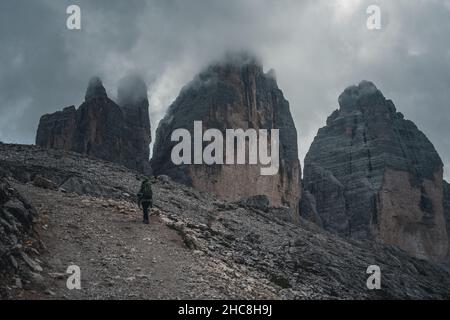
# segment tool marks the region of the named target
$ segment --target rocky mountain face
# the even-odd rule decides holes
[[[37,133],[36,144],[43,147],[73,151],[105,160],[121,164],[127,167],[147,174],[151,173],[149,161],[149,145],[151,141],[151,136],[146,84],[138,78],[132,77],[122,80],[118,93],[120,106],[110,99],[108,97],[100,79],[95,77],[90,82],[86,94],[84,103],[77,109],[73,106],[66,108],[62,111],[47,115],[41,117]]]
[[[450,184],[444,180],[444,184],[443,182],[444,188],[444,213],[447,226],[447,233],[449,237],[449,248],[448,257],[450,260]]]
[[[150,226],[143,225],[134,195],[144,176],[116,164],[82,156],[78,153],[44,149],[34,146],[0,145],[0,174],[37,209],[37,215],[46,222],[39,225],[47,250],[40,257],[42,269],[35,278],[36,283],[44,284],[45,290],[25,285],[22,291],[17,289],[13,278],[0,281],[0,288],[4,288],[10,298],[23,297],[31,290],[34,298],[59,299],[212,299],[436,299],[450,299],[450,274],[438,265],[429,261],[417,259],[394,247],[375,242],[343,238],[325,231],[316,225],[305,220],[295,221],[287,208],[271,208],[264,197],[255,197],[253,201],[225,201],[208,192],[203,192],[175,182],[165,175],[153,180],[154,207]],[[67,290],[65,270],[69,264],[78,264],[90,280],[83,282],[83,290]],[[367,290],[367,267],[375,264],[381,267],[382,273],[382,290]]]
[[[339,108],[327,120],[326,126],[320,129],[305,159],[304,178],[304,187],[310,196],[305,198],[301,208],[305,208],[303,215],[312,217],[326,229],[347,236],[360,239],[376,239],[384,243],[398,246],[416,257],[440,260],[447,254],[448,243],[443,204],[443,164],[432,144],[413,122],[406,120],[396,109],[392,101],[386,99],[380,91],[371,82],[363,82],[358,85],[347,88],[339,98]]]
[[[256,59],[245,54],[232,54],[223,61],[211,66],[197,76],[192,82],[185,86],[176,100],[170,107],[165,117],[159,124],[151,163],[156,175],[165,174],[180,182],[200,190],[213,192],[223,199],[236,200],[245,197],[264,195],[269,199],[271,206],[289,206],[297,211],[301,190],[300,178],[301,172],[297,149],[297,132],[289,108],[289,104],[278,87],[273,72],[264,73],[261,65]],[[279,129],[279,149],[280,167],[277,174],[269,176],[260,175],[261,164],[229,164],[199,165],[185,164],[177,166],[171,160],[171,150],[178,143],[170,141],[173,130],[181,128],[186,129],[193,135],[194,129],[194,121],[202,121],[203,131],[213,128],[222,132],[225,141],[226,129]]]
[[[39,272],[43,271],[39,261],[35,259],[43,247],[38,234],[35,229],[34,223],[37,218],[37,212],[28,201],[23,198],[16,189],[12,187],[8,181],[0,175],[0,283],[12,279],[15,286],[19,287],[40,277]],[[0,286],[0,297],[4,297],[8,294],[3,286]]]

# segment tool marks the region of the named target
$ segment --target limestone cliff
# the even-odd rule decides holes
[[[413,122],[404,119],[403,115],[397,112],[393,102],[386,99],[373,83],[365,81],[358,85],[347,88],[339,98],[340,109],[335,111],[328,119],[326,126],[320,129],[305,159],[304,188],[314,197],[314,207],[324,228],[346,236],[357,238],[369,238],[397,246],[420,258],[441,259],[447,254],[448,240],[443,210],[443,164],[432,144]]]
[[[108,97],[100,79],[95,76],[90,82],[85,97],[85,101],[77,110],[73,106],[52,114],[42,116],[39,125],[35,144],[42,147],[68,150],[114,162],[145,173],[151,173],[149,161],[149,145],[151,141],[150,124],[147,95],[145,83],[137,78],[127,78],[122,81],[119,90],[119,100],[120,106],[110,99]]]
[[[35,257],[44,249],[35,225],[38,214],[35,208],[13,188],[7,179],[3,178],[3,165],[0,169],[0,298],[3,299],[7,298],[10,290],[3,284],[13,277],[15,286],[22,286],[24,281],[29,283],[35,282],[36,278],[40,277],[39,273],[43,270],[41,265]]]
[[[297,134],[289,108],[289,104],[278,87],[273,72],[265,73],[260,63],[254,58],[246,54],[231,54],[223,61],[212,65],[202,72],[182,90],[175,102],[171,105],[165,117],[160,123],[157,130],[152,162],[152,167],[157,175],[166,174],[178,181],[204,191],[210,191],[225,199],[232,200],[259,195],[266,195],[272,206],[289,206],[297,210],[301,191],[300,180],[301,170],[298,158],[297,145]],[[280,168],[277,175],[265,176],[260,174],[261,165],[225,165],[174,165],[171,159],[171,151],[176,143],[171,141],[171,134],[175,129],[184,128],[193,133],[194,121],[202,121],[204,130],[212,128],[218,129],[225,135],[226,129],[279,129],[280,139],[279,145],[280,159]]]

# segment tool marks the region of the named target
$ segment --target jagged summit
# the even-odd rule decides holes
[[[262,63],[260,59],[253,53],[248,51],[243,50],[241,51],[230,51],[226,53],[222,59],[211,64],[211,66],[230,66],[241,67],[247,65],[253,65],[262,68]]]
[[[149,161],[149,145],[151,141],[151,133],[146,86],[144,81],[136,78],[127,78],[122,81],[118,91],[124,105],[120,106],[107,97],[106,91],[99,77],[93,77],[89,82],[84,103],[77,109],[71,107],[49,115],[42,116],[40,120],[36,138],[36,144],[42,147],[68,150],[114,162],[147,174],[151,173]]]
[[[224,55],[222,59],[213,62],[206,67],[199,75],[200,78],[207,76],[212,77],[210,76],[216,75],[234,73],[238,71],[238,70],[243,71],[248,70],[258,74],[264,75],[267,80],[275,79],[275,70],[271,69],[266,73],[264,73],[263,63],[259,57],[252,53],[247,51],[235,51],[233,52],[229,52]]]
[[[88,101],[92,99],[102,98],[106,98],[108,97],[105,89],[101,80],[98,76],[95,76],[90,79],[86,93],[85,97],[85,101]]]
[[[195,77],[193,81],[186,86],[186,88],[194,87],[198,87],[200,85],[198,84],[209,85],[217,84],[223,77],[242,74],[243,77],[245,72],[249,72],[263,75],[267,78],[274,79],[274,70],[272,70],[266,74],[264,74],[262,61],[255,55],[246,51],[234,51],[232,52],[227,52],[221,59],[212,62],[197,75]]]
[[[212,92],[223,86],[224,81],[238,81],[240,77],[242,81],[252,81],[254,77],[260,77],[267,87],[273,87],[278,88],[276,80],[276,73],[274,69],[270,69],[266,74],[261,61],[256,55],[247,51],[232,51],[224,54],[222,58],[214,61],[202,70],[187,84],[182,88],[177,99],[179,101],[185,99],[185,94],[190,95],[193,90],[198,91],[208,90]],[[178,104],[174,102],[169,108],[168,114],[172,113],[172,108]],[[222,94],[225,98],[226,93]]]
[[[374,239],[397,246],[418,257],[439,260],[447,254],[447,236],[443,212],[442,196],[443,188],[443,164],[433,145],[412,121],[405,120],[402,114],[397,112],[392,100],[387,100],[374,84],[368,81],[363,81],[357,86],[348,87],[339,98],[340,109],[335,111],[327,120],[327,125],[320,129],[305,158],[304,179],[305,190],[313,196],[308,198],[311,203],[305,203],[301,206],[307,209],[302,215],[319,218],[324,228],[346,236]]]
[[[348,86],[344,91],[339,97],[338,101],[341,109],[345,111],[350,111],[354,110],[357,106],[363,106],[369,102],[373,105],[374,101],[377,100],[383,101],[385,99],[383,95],[380,90],[376,87],[374,83],[365,80],[356,85]]]
[[[224,59],[211,65],[195,77],[193,81],[183,88],[179,96],[170,107],[164,119],[159,123],[153,153],[152,166],[157,174],[166,174],[177,180],[200,190],[211,191],[223,198],[236,200],[242,197],[266,195],[274,206],[286,205],[296,209],[301,194],[300,179],[300,164],[298,158],[297,133],[290,111],[289,103],[285,98],[274,80],[274,72],[265,75],[262,66],[254,56],[247,53],[232,53],[226,55]],[[188,165],[174,166],[170,158],[172,149],[175,143],[171,141],[171,133],[178,128],[183,128],[193,132],[194,121],[202,121],[204,129],[217,129],[224,134],[227,129],[280,129],[280,160],[282,164],[278,173],[273,176],[261,176],[259,164],[249,165]]]

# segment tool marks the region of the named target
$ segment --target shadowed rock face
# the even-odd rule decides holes
[[[60,111],[42,116],[40,120],[36,140],[36,144],[43,147],[56,149],[73,150],[74,135],[77,127],[77,112],[75,106],[70,106]]]
[[[177,291],[177,284],[186,289],[188,299],[409,299],[450,299],[450,275],[440,264],[414,258],[395,247],[369,241],[351,241],[326,232],[322,228],[301,219],[300,223],[293,223],[286,208],[267,208],[266,197],[254,197],[249,201],[229,202],[218,199],[214,195],[202,192],[174,182],[165,175],[153,180],[154,208],[155,215],[150,232],[135,222],[139,217],[134,195],[144,177],[116,164],[81,156],[77,153],[44,149],[34,146],[0,144],[0,169],[23,195],[43,213],[42,224],[50,222],[47,232],[38,225],[50,252],[39,257],[45,270],[42,274],[48,281],[49,289],[56,293],[55,299],[88,299],[94,297],[108,299],[129,299],[130,293],[146,300],[156,290],[155,299],[184,299],[185,295]],[[63,283],[46,275],[52,270],[65,270],[66,264],[55,264],[55,260],[73,259],[80,251],[84,254],[75,260],[92,273],[94,281],[85,281],[82,290],[67,290]],[[112,286],[98,286],[95,282],[109,281],[109,274],[116,274],[119,268],[124,275],[136,274],[136,267],[145,268],[139,274],[152,274],[152,279],[167,279],[167,269],[182,273],[182,281],[174,283],[169,276],[169,290],[161,293],[159,281],[149,282],[139,276],[139,281],[121,281]],[[382,273],[382,290],[367,290],[365,269],[374,263],[380,266]],[[65,189],[67,193],[37,188],[30,183],[38,174]],[[181,253],[187,259],[180,268],[172,269],[175,258]],[[108,262],[104,253],[118,255],[112,263],[98,263],[98,258]],[[172,236],[167,238],[162,234],[176,230],[182,240]],[[3,200],[2,183],[0,178],[0,218]],[[67,184],[67,180],[80,183],[71,190]],[[162,254],[168,256],[154,263],[148,262]],[[123,252],[126,247],[137,248],[136,252]],[[117,205],[131,212],[124,215]],[[105,241],[105,228],[112,237]],[[0,276],[0,296],[3,283]],[[152,241],[140,240],[151,236]],[[89,239],[87,243],[78,239]],[[144,247],[152,251],[142,251]]]
[[[443,165],[441,159],[428,139],[411,121],[405,120],[402,114],[397,112],[392,101],[386,99],[372,83],[364,81],[358,85],[347,88],[339,98],[340,109],[335,111],[327,120],[327,125],[320,129],[305,159],[304,187],[313,197],[313,205],[310,198],[305,198],[303,207],[311,208],[308,213],[316,211],[324,228],[346,236],[357,238],[373,238],[386,243],[396,245],[417,257],[441,260],[447,252],[448,240],[443,211]]]
[[[121,82],[124,86],[119,87],[119,97],[124,104],[120,106],[106,96],[106,92],[99,78],[93,77],[89,83],[84,103],[76,110],[73,106],[52,114],[41,117],[36,138],[36,144],[42,147],[68,150],[121,164],[129,168],[138,170],[147,174],[151,173],[149,161],[149,145],[151,141],[150,124],[147,98],[145,83],[141,80],[137,80]],[[129,84],[139,84],[138,95],[133,90],[133,86]]]
[[[287,205],[297,210],[301,187],[299,178],[301,170],[297,150],[297,134],[289,108],[289,104],[278,87],[273,72],[265,74],[261,65],[252,57],[245,54],[232,54],[223,61],[209,67],[184,88],[177,99],[170,107],[165,117],[160,123],[157,131],[152,162],[152,167],[157,175],[163,174],[168,175],[177,181],[201,190],[213,192],[224,199],[232,200],[259,195],[266,195],[272,206]],[[260,165],[187,165],[175,166],[171,160],[171,150],[177,142],[171,142],[171,134],[175,129],[182,128],[189,130],[193,136],[194,121],[203,121],[203,130],[214,128],[220,130],[225,137],[225,129],[280,129],[280,170],[276,176],[261,176]]]
[[[8,280],[13,277],[26,280],[34,283],[36,273],[44,271],[39,262],[34,258],[43,248],[41,244],[39,235],[35,226],[38,214],[28,201],[17,192],[3,176],[3,172],[0,172],[0,298],[4,299],[8,298],[11,289],[6,286]],[[19,281],[21,286],[22,280]]]
[[[447,228],[447,233],[449,237],[449,248],[448,257],[450,260],[450,184],[444,180],[444,212]]]
[[[151,128],[148,108],[149,104],[147,94],[147,85],[142,79],[136,76],[130,76],[120,80],[118,91],[118,102],[122,110],[125,122],[123,128],[123,132],[125,147],[125,151],[129,156],[129,163],[128,167],[134,168],[146,174],[151,174],[149,158],[149,146],[151,142]]]

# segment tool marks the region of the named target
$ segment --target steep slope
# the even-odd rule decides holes
[[[0,145],[0,169],[37,209],[43,220],[41,228],[49,252],[42,256],[44,269],[41,273],[45,280],[48,296],[38,289],[12,290],[16,297],[81,298],[200,298],[231,298],[332,299],[429,298],[450,299],[450,275],[438,265],[414,258],[402,251],[393,247],[366,241],[346,240],[325,231],[313,224],[303,221],[299,224],[292,220],[288,209],[263,207],[264,201],[250,202],[226,202],[209,193],[202,192],[174,182],[164,175],[154,181],[155,209],[150,226],[144,226],[133,196],[143,177],[121,166],[83,157],[75,153],[43,149],[31,146]],[[82,290],[69,291],[65,286],[67,264],[78,264],[82,269]],[[382,290],[369,291],[366,287],[366,270],[369,265],[379,265],[382,272]],[[39,188],[33,182],[38,174],[43,178],[52,180],[60,188],[55,190]]]
[[[177,99],[170,107],[165,117],[160,123],[157,130],[152,162],[152,166],[156,174],[165,174],[180,182],[200,190],[213,192],[223,199],[237,200],[243,197],[266,195],[273,206],[289,206],[297,211],[298,201],[301,195],[300,177],[301,173],[297,149],[297,132],[289,108],[289,104],[278,87],[273,72],[264,73],[261,64],[254,58],[246,54],[230,54],[225,60],[210,66],[183,89]],[[275,175],[261,175],[261,164],[248,164],[248,157],[246,164],[176,165],[171,161],[171,152],[176,143],[171,141],[171,135],[177,128],[188,129],[192,136],[194,132],[194,121],[202,121],[204,131],[208,129],[218,129],[225,138],[226,129],[268,129],[279,129],[280,168]],[[224,137],[224,150],[226,150]]]
[[[324,228],[350,237],[376,239],[385,243],[395,245],[418,257],[439,260],[447,254],[448,240],[443,211],[443,164],[432,144],[413,122],[404,119],[403,115],[397,112],[392,101],[386,99],[374,84],[366,81],[346,89],[339,98],[340,109],[335,111],[327,120],[327,125],[320,129],[305,159],[304,184],[305,188],[314,198],[316,211]]]
[[[151,135],[146,86],[143,81],[136,77],[123,79],[118,91],[121,107],[108,97],[100,79],[94,76],[90,81],[86,94],[84,103],[77,109],[73,106],[66,108],[62,111],[41,117],[36,138],[36,144],[42,147],[73,151],[106,160],[118,163],[130,168],[149,174],[151,171],[149,163],[149,145],[151,141]]]

